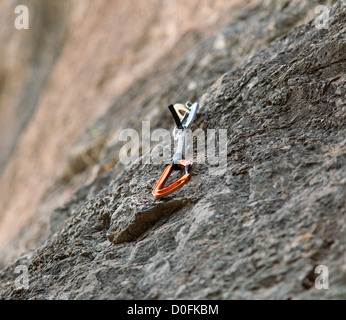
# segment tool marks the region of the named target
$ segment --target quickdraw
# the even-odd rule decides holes
[[[191,178],[190,172],[192,168],[192,162],[185,160],[185,152],[186,130],[190,128],[197,114],[199,106],[196,101],[193,105],[191,102],[187,102],[185,106],[181,104],[170,105],[168,108],[172,113],[176,126],[173,131],[174,140],[178,140],[177,151],[173,156],[172,163],[166,168],[155,187],[153,190],[153,194],[155,198],[162,198],[174,192],[179,189],[188,182]],[[165,184],[173,171],[182,169],[186,170],[184,176],[169,186],[164,188]],[[182,110],[185,114],[180,113]]]

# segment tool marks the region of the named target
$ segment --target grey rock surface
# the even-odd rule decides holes
[[[137,82],[92,125],[101,135],[107,137],[101,145],[93,140],[89,131],[76,144],[90,151],[93,144],[99,149],[97,160],[101,174],[89,184],[79,189],[71,200],[51,215],[52,234],[44,244],[0,271],[0,298],[5,299],[346,299],[346,105],[345,96],[346,46],[345,5],[340,0],[330,8],[329,29],[318,29],[309,15],[317,2],[301,1],[278,1],[267,8],[260,6],[250,12],[246,11],[228,26],[187,55],[176,67],[171,76],[163,80],[156,72]],[[195,163],[190,182],[176,193],[157,201],[150,192],[166,166],[140,163],[126,166],[113,159],[114,169],[103,173],[111,158],[117,155],[122,144],[111,138],[122,128],[134,128],[140,132],[142,120],[150,120],[152,130],[159,128],[173,129],[173,123],[166,104],[198,100],[201,108],[192,129],[227,129],[227,170],[201,163]],[[319,290],[314,287],[316,265],[326,265],[329,271],[329,290]],[[16,289],[14,271],[17,265],[27,265],[29,273],[29,289]],[[128,120],[121,123],[114,115],[126,106],[130,106],[141,105]]]

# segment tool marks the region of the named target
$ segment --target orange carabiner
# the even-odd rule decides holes
[[[165,188],[163,187],[174,169],[172,164],[167,167],[153,190],[153,194],[155,198],[161,198],[166,196],[174,192],[179,189],[189,181],[190,181],[191,177],[190,173],[189,172],[191,168],[192,164],[190,161],[182,160],[180,160],[178,164],[180,168],[184,168],[185,170],[185,175],[182,177],[177,181],[169,186]]]

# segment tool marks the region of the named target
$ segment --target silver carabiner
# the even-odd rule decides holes
[[[196,115],[198,111],[199,106],[197,102],[196,101],[193,105],[191,102],[186,102],[186,106],[189,110],[189,114],[187,111],[180,122],[181,124],[180,128],[179,129],[177,125],[173,131],[173,136],[175,140],[178,140],[177,148],[176,152],[173,156],[173,169],[179,169],[178,165],[179,161],[185,159],[185,152],[186,134],[186,130],[190,128],[192,124],[196,117]]]
[[[182,123],[185,128],[185,129],[189,129],[191,126],[196,117],[198,111],[199,105],[196,101],[194,104],[191,104],[191,102],[187,102],[186,104],[189,108],[190,106],[190,112],[185,124],[183,121]]]
[[[185,105],[189,112],[185,112],[185,113],[180,122],[181,122],[183,129],[179,128],[176,126],[173,131],[173,136],[176,141],[178,138],[178,134],[179,130],[182,130],[189,129],[191,126],[196,117],[199,108],[199,104],[196,102],[192,104],[191,102],[187,102]],[[180,107],[179,103],[178,106]]]

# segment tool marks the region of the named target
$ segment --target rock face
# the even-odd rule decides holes
[[[30,223],[48,215],[52,231],[30,237],[38,247],[6,264],[0,274],[0,294],[2,299],[275,299],[346,299],[346,238],[345,234],[346,194],[346,113],[345,90],[346,53],[345,34],[346,9],[342,0],[327,3],[330,7],[327,29],[316,29],[314,11],[318,1],[265,1],[237,11],[227,25],[210,37],[202,39],[198,32],[185,34],[180,39],[180,44],[194,43],[193,48],[172,50],[156,60],[151,69],[133,81],[103,112],[94,117],[86,130],[73,145],[63,169],[47,189]],[[173,129],[173,123],[166,106],[171,103],[199,100],[200,111],[192,129],[227,129],[227,169],[205,163],[195,163],[191,181],[176,193],[160,200],[153,199],[151,191],[166,166],[140,163],[124,166],[119,160],[119,151],[123,143],[118,140],[120,129],[131,128],[141,132],[142,121],[149,119],[152,131],[159,128]],[[329,290],[318,290],[315,286],[317,265],[327,266],[329,273]],[[20,265],[28,269],[29,288],[18,289],[15,270]],[[54,199],[71,190],[77,190],[64,204],[52,210]],[[17,241],[28,241],[24,232]]]
[[[48,2],[44,0],[27,1],[30,14],[30,30],[15,30],[14,25],[14,11],[16,3],[7,1],[0,4],[1,19],[6,27],[0,29],[0,40],[5,49],[1,50],[0,69],[1,87],[0,114],[0,170],[2,174],[0,180],[0,265],[4,266],[19,254],[35,247],[49,236],[49,218],[54,209],[62,205],[71,198],[72,194],[86,183],[90,183],[99,173],[96,165],[106,141],[111,140],[122,119],[126,118],[135,112],[152,91],[157,89],[184,56],[231,19],[237,6],[235,2],[207,0],[192,0],[187,8],[184,0],[170,1],[153,0],[139,5],[137,0],[124,1],[54,0]],[[101,130],[92,123],[109,108],[116,114],[110,127]],[[131,85],[137,80],[138,86],[131,89]],[[85,171],[95,166],[93,173]],[[102,163],[106,171],[111,167]],[[120,100],[122,104],[117,104],[116,110],[114,104]],[[112,160],[117,156],[110,154]],[[121,95],[127,89],[128,94]]]

